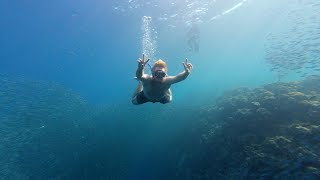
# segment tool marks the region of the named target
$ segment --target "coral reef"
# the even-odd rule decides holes
[[[183,174],[191,174],[195,179],[220,178],[244,179],[271,178],[284,179],[288,178],[301,179],[315,179],[320,178],[320,76],[311,76],[302,81],[286,83],[277,83],[265,85],[256,89],[240,88],[226,93],[213,104],[202,108],[192,126],[194,131],[189,135],[193,147],[188,147],[184,144],[180,150],[184,152],[184,163],[180,163],[178,176],[188,178]]]

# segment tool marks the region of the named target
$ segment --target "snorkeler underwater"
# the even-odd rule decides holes
[[[173,84],[177,83],[186,79],[190,73],[193,67],[191,63],[188,63],[188,58],[182,63],[184,67],[184,71],[175,76],[167,76],[167,65],[164,61],[160,59],[155,62],[151,68],[152,75],[151,76],[144,73],[144,68],[150,59],[146,60],[144,55],[142,55],[142,59],[138,59],[138,67],[136,71],[136,75],[135,79],[139,81],[138,85],[133,96],[132,103],[136,105],[142,104],[148,102],[154,102],[152,103],[159,102],[163,104],[168,103],[172,101],[172,93],[170,88]]]
[[[320,0],[179,0],[175,1],[161,0],[72,1],[35,1],[31,3],[20,1],[0,1],[0,179],[55,179],[158,180],[265,179],[320,179]]]

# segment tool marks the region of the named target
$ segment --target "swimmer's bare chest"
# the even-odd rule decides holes
[[[143,90],[148,99],[153,100],[158,100],[164,97],[167,93],[170,87],[171,86],[163,82],[161,82],[150,80],[151,81],[144,82],[143,85]]]

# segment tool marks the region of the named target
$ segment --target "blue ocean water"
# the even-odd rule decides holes
[[[193,160],[210,151],[190,142],[199,142],[191,133],[200,129],[192,123],[202,119],[201,111],[211,105],[226,92],[242,87],[256,88],[267,84],[300,80],[310,75],[319,75],[320,65],[318,12],[320,5],[316,0],[227,0],[180,0],[176,1],[134,0],[87,1],[81,0],[57,1],[15,1],[1,0],[0,5],[0,94],[2,137],[0,148],[1,153],[0,174],[1,179],[194,179],[235,178],[237,174],[220,173],[214,174],[215,168]],[[163,59],[168,63],[168,75],[176,75],[184,70],[182,63],[186,57],[194,68],[186,80],[172,86],[173,100],[170,104],[151,103],[135,106],[131,103],[132,94],[137,86],[137,81],[133,79],[138,64],[136,60],[142,56],[143,52],[148,52],[152,62],[158,59]],[[148,25],[143,21],[146,17],[151,18]],[[318,161],[313,168],[320,168]],[[193,149],[193,156],[187,153]],[[243,178],[251,177],[243,173]]]
[[[267,73],[262,63],[262,42],[264,33],[270,32],[267,28],[272,22],[272,17],[254,18],[251,13],[265,4],[250,1],[256,5],[243,5],[250,9],[239,9],[236,16],[243,16],[238,18],[229,15],[212,22],[205,22],[199,25],[201,29],[201,53],[193,54],[186,51],[185,35],[188,29],[187,25],[181,20],[169,20],[166,23],[156,19],[166,13],[171,14],[180,13],[178,9],[170,8],[170,3],[150,2],[164,7],[141,7],[134,9],[133,4],[142,5],[148,2],[141,1],[91,2],[72,1],[68,2],[60,1],[52,2],[40,1],[28,2],[2,1],[1,6],[1,35],[2,39],[1,46],[1,68],[3,72],[26,76],[36,79],[56,81],[74,89],[95,102],[125,102],[132,94],[127,91],[133,89],[136,83],[129,78],[134,76],[136,61],[142,55],[142,19],[144,15],[153,17],[154,21],[152,26],[158,33],[158,42],[157,57],[168,61],[169,69],[172,74],[177,73],[183,70],[181,63],[187,57],[195,67],[193,76],[179,89],[180,93],[175,93],[177,99],[180,94],[189,93],[182,89],[189,89],[196,83],[201,83],[194,90],[192,94],[200,93],[205,89],[221,86],[220,82],[224,81],[226,87],[229,81],[236,82],[235,86],[242,85],[255,84],[256,79],[247,79],[258,73],[262,74],[259,79],[266,79],[272,80],[272,76]],[[213,14],[219,14],[238,2],[216,2],[221,8],[214,8]],[[232,80],[234,76],[240,75],[239,82]],[[123,12],[114,8],[118,6],[124,8]],[[178,26],[174,29],[168,30],[169,25]],[[196,9],[185,9],[188,11],[197,10]],[[245,40],[245,47],[241,46]],[[220,73],[225,77],[219,77]],[[260,83],[268,81],[260,80]]]

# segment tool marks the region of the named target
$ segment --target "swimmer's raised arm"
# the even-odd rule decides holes
[[[188,63],[188,59],[185,59],[184,63],[183,61],[182,63],[184,67],[185,70],[177,75],[176,76],[172,76],[166,77],[166,82],[169,84],[173,84],[181,81],[186,79],[190,73],[193,67],[191,63]]]
[[[138,63],[138,67],[136,71],[136,77],[137,79],[142,81],[146,79],[147,77],[144,73],[144,68],[146,64],[147,64],[150,59],[149,59],[145,61],[145,57],[143,53],[142,58],[143,59],[139,58],[137,61]]]

